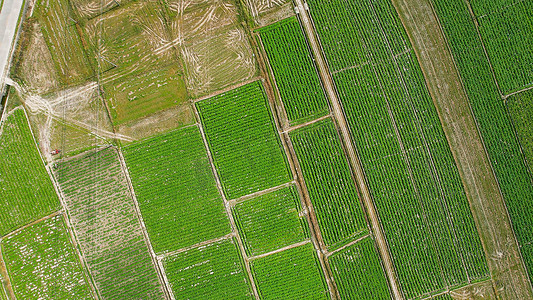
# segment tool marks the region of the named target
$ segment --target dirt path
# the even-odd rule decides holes
[[[344,114],[339,100],[335,91],[333,80],[322,54],[321,48],[316,36],[309,13],[302,2],[302,0],[294,0],[297,7],[302,24],[313,53],[324,87],[332,105],[333,114],[339,127],[349,158],[350,163],[354,172],[371,225],[374,236],[377,243],[381,258],[395,299],[404,299],[400,291],[399,286],[386,240],[383,233],[377,212],[375,208],[364,176],[363,171],[355,151]]]
[[[438,21],[428,0],[392,0],[412,43],[426,80],[428,88],[438,112],[444,130],[462,179],[487,258],[490,271],[497,293],[505,299],[533,299],[533,294],[519,253],[517,244],[500,190],[484,148],[468,103],[468,99]]]

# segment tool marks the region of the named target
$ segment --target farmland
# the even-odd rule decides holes
[[[247,278],[245,273],[239,253],[233,240],[229,239],[198,248],[191,249],[166,258],[162,262],[166,272],[171,288],[176,299],[205,299],[205,297],[227,299],[253,299]]]
[[[533,50],[531,47],[533,44],[530,39],[530,30],[533,26],[533,21],[530,17],[533,13],[533,3],[530,1],[519,1],[512,3],[509,1],[502,3],[486,0],[479,1],[469,1],[474,13],[478,24],[477,28],[482,38],[483,44],[486,50],[497,81],[501,90],[504,94],[508,94],[529,87],[533,84]]]
[[[289,175],[287,161],[281,146],[281,142],[276,130],[263,88],[260,82],[254,82],[244,86],[196,103],[211,153],[225,193],[228,199],[235,199],[245,195],[283,184],[291,180]]]
[[[64,220],[61,214],[33,225],[2,240],[2,252],[16,297],[20,299],[93,299],[90,288],[66,229]]]
[[[125,158],[143,218],[153,246],[156,253],[180,249],[207,240],[220,237],[230,232],[229,224],[225,211],[222,199],[217,189],[213,172],[211,168],[198,126],[191,126],[160,135],[140,142],[129,145],[123,149]]]
[[[242,238],[248,256],[253,256],[262,254],[282,248],[305,240],[309,238],[308,227],[305,217],[301,216],[302,211],[300,201],[297,190],[294,186],[290,186],[236,204],[232,209],[236,221],[237,227]]]
[[[477,35],[475,25],[470,16],[467,6],[461,1],[448,1],[432,0],[435,10],[442,24],[443,30],[450,44],[451,51],[455,60],[477,124],[507,207],[520,250],[530,277],[533,273],[533,247],[531,243],[533,239],[533,233],[530,229],[533,212],[533,188],[530,175],[524,162],[515,133],[503,102],[499,95],[497,87],[492,78],[490,67],[484,55],[481,41]]]
[[[321,85],[320,80],[315,67],[310,53],[306,45],[306,41],[297,19],[293,17],[259,29],[259,32],[275,77],[282,101],[284,104],[290,124],[293,125],[306,122],[328,114],[329,110],[326,97]]]
[[[0,180],[1,184],[0,193],[0,237],[11,231],[56,211],[60,209],[60,205],[58,197],[41,159],[39,152],[34,142],[26,116],[23,109],[16,109],[7,117],[0,130],[0,150],[2,154],[0,161]],[[28,170],[25,172],[19,172],[24,169]]]
[[[533,91],[527,91],[512,96],[506,100],[507,108],[513,122],[515,129],[520,140],[523,151],[528,163],[530,172],[533,172],[533,123],[531,117],[533,114]],[[533,173],[529,174],[533,176]]]
[[[342,299],[392,299],[387,286],[387,280],[384,274],[377,251],[374,247],[374,241],[368,237],[330,256],[329,259],[334,279]]]
[[[305,181],[324,241],[328,249],[334,249],[353,239],[368,233],[368,229],[365,221],[361,204],[357,195],[357,190],[351,175],[348,162],[344,156],[339,137],[330,118],[318,123],[313,124],[289,133],[300,164]]]
[[[251,261],[251,265],[258,288],[261,299],[329,299],[327,288],[317,256],[311,244],[305,244],[305,245],[290,249]]]
[[[392,5],[385,1],[346,4],[340,0],[328,8],[356,18],[343,17],[335,20],[334,24],[327,23],[324,16],[330,13],[327,6],[320,6],[312,0],[311,11],[328,60],[328,52],[335,59],[342,56],[342,49],[337,49],[335,37],[326,28],[347,23],[354,29],[349,33],[362,51],[353,57],[348,56],[345,61],[334,61],[332,71],[338,71],[333,75],[347,118],[388,242],[400,285],[406,297],[414,297],[481,279],[488,275],[485,259],[461,181],[434,107],[425,86],[421,71],[411,52],[409,42]],[[395,209],[393,205],[401,205],[402,210]]]
[[[147,245],[142,233],[141,225],[135,211],[134,203],[127,184],[125,175],[122,170],[116,149],[112,148],[106,148],[88,152],[59,162],[55,169],[55,174],[62,192],[71,221],[76,232],[78,242],[100,295],[104,299],[160,299],[163,295],[156,271],[152,263]]]

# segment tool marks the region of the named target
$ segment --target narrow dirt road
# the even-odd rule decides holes
[[[375,208],[367,185],[363,174],[363,170],[355,151],[344,114],[339,100],[335,91],[333,80],[322,54],[321,49],[312,24],[309,13],[305,8],[301,0],[294,0],[299,12],[300,20],[301,20],[315,59],[316,64],[327,94],[331,102],[334,116],[337,121],[348,154],[350,163],[356,176],[357,183],[361,193],[371,225],[374,236],[390,283],[391,289],[395,299],[403,299],[403,295],[400,291],[387,243],[382,230],[377,212]]]
[[[438,20],[435,16],[431,4],[428,0],[392,0],[407,31],[424,74],[427,85],[437,110],[461,176],[487,257],[488,263],[495,289],[501,298],[508,299],[533,299],[533,296],[526,272],[521,259],[503,199],[472,115],[466,94]]]

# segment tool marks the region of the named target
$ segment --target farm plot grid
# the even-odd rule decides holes
[[[58,215],[30,226],[2,240],[2,252],[14,293],[18,299],[94,299],[91,293],[90,288],[75,250],[69,238],[62,214]]]
[[[155,252],[158,253],[176,250],[207,240],[226,235],[231,231],[222,198],[218,191],[214,176],[198,126],[191,126],[164,134],[124,147],[123,151],[137,199]]]
[[[54,171],[60,188],[64,197],[64,201],[80,247],[98,291],[102,299],[159,299],[163,297],[162,287],[150,256],[149,249],[142,233],[141,225],[135,210],[133,199],[131,194],[115,148],[107,148],[92,151],[58,162]]]
[[[209,147],[227,199],[233,199],[283,184],[291,181],[287,160],[280,141],[262,84],[257,81],[238,88],[196,103]]]
[[[162,262],[171,288],[176,299],[253,299],[250,285],[236,243],[233,239],[227,239],[221,241],[197,248],[191,249],[165,258]]]
[[[432,0],[433,5],[449,43],[450,48],[458,69],[482,138],[506,204],[512,224],[529,276],[533,276],[533,233],[532,229],[533,211],[533,189],[532,180],[519,148],[519,144],[511,122],[492,76],[490,66],[483,51],[482,43],[477,34],[475,24],[471,17],[468,6],[462,1],[455,0],[451,1]]]
[[[334,279],[341,299],[392,299],[390,293],[384,271],[381,265],[379,256],[374,246],[374,242],[371,237],[368,237],[328,257]]]
[[[489,275],[484,255],[460,177],[431,99],[424,85],[424,79],[412,51],[409,41],[392,4],[387,1],[369,1],[359,2],[331,1],[326,5],[314,0],[309,2],[313,19],[331,69],[368,182],[388,242],[400,285],[406,297],[411,298],[430,294],[480,280]],[[356,46],[354,54],[347,54],[349,49],[337,41],[344,39]],[[345,35],[334,35],[329,28],[345,27],[348,31],[342,31]]]
[[[330,299],[327,287],[317,255],[311,243],[293,248],[277,253],[256,259],[251,261],[251,266],[258,289],[260,299]]]
[[[533,42],[531,39],[531,28],[533,28],[533,21],[530,16],[533,15],[533,3],[530,1],[503,1],[481,0],[479,1],[469,1],[477,22],[477,28],[482,38],[483,43],[486,50],[495,75],[500,88],[504,94],[508,94],[529,87],[533,85]]]
[[[275,77],[277,86],[281,96],[282,101],[286,110],[290,125],[297,125],[320,117],[328,114],[329,110],[326,96],[323,89],[303,32],[296,17],[292,17],[259,29],[260,36]]]
[[[299,162],[311,202],[313,206],[324,242],[328,250],[332,250],[368,233],[368,227],[365,220],[362,205],[357,194],[357,188],[351,175],[349,165],[342,148],[340,138],[331,119],[327,119],[291,132],[290,137]]]
[[[60,210],[60,203],[50,178],[46,170],[32,135],[25,112],[22,108],[13,111],[6,118],[0,129],[0,150],[2,154],[0,158],[0,236],[4,236],[11,231],[56,211]]]
[[[299,196],[295,186],[291,186],[287,187],[235,204],[232,209],[237,228],[242,239],[246,252],[249,257],[263,254],[304,241],[309,239],[309,228],[306,220],[302,212]]]

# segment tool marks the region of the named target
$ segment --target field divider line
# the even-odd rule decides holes
[[[230,225],[236,241],[244,262],[244,266],[252,289],[253,295],[256,300],[260,300],[260,298],[252,271],[250,265],[248,257],[246,253],[244,245],[238,231],[238,228],[236,224],[232,213],[231,208],[224,192],[214,161],[212,154],[210,150],[208,142],[202,125],[200,116],[195,104],[193,103],[192,107],[195,115],[198,126],[202,139],[215,180],[218,191],[224,201],[226,213],[230,222]]]
[[[517,91],[507,94],[502,97],[505,101],[506,103],[507,98],[511,97],[512,96],[523,92],[528,91],[533,89],[533,85],[530,86]]]
[[[237,204],[256,197],[260,196],[288,187],[292,185],[296,185],[296,181],[291,181],[274,187],[263,190],[234,199],[230,200],[227,201],[230,206],[233,206]]]
[[[319,74],[331,104],[331,109],[336,120],[349,161],[352,170],[363,201],[381,259],[390,285],[391,291],[395,299],[404,299],[403,295],[400,289],[399,283],[390,252],[389,246],[385,237],[378,213],[373,201],[366,179],[363,168],[351,137],[348,127],[347,121],[341,104],[336,92],[333,79],[328,67],[309,12],[305,7],[302,0],[293,0],[300,12],[299,17],[302,24],[318,68]]]
[[[12,231],[5,235],[0,238],[0,242],[26,229],[27,228],[32,226],[43,221],[54,217],[60,215],[64,213],[64,212],[63,208],[52,213],[37,220],[31,222],[23,226],[16,229],[17,230]]]
[[[300,242],[284,247],[280,248],[276,250],[272,251],[262,254],[250,257],[249,260],[254,260],[262,258],[275,254],[291,249],[301,246],[311,243],[311,241],[312,240],[308,239],[307,240]]]
[[[283,131],[281,133],[285,134],[302,128],[319,122],[324,120],[328,118],[332,118],[333,116],[330,112],[329,114],[307,122],[302,124],[297,125],[287,128]]]
[[[175,299],[169,284],[165,280],[164,271],[158,262],[157,256],[153,248],[142,216],[136,195],[134,190],[129,172],[124,158],[122,152],[119,148],[114,148],[117,154],[122,171],[125,177],[134,207],[144,240],[147,246],[154,267],[158,275],[159,280],[163,291],[167,299]]]
[[[325,253],[326,257],[328,257],[337,253],[359,242],[363,240],[372,236],[373,235],[369,233],[352,241],[345,245],[333,251],[329,252],[329,251]]]
[[[253,48],[256,52],[260,69],[264,79],[263,82],[266,95],[272,115],[274,119],[274,123],[288,162],[290,171],[297,184],[296,185],[302,208],[305,211],[312,243],[317,253],[317,257],[331,298],[336,299],[340,298],[336,285],[331,274],[331,269],[325,256],[326,248],[318,222],[314,208],[311,201],[293,145],[288,134],[283,132],[283,128],[287,128],[289,123],[287,114],[282,102],[279,92],[272,82],[273,74],[271,67],[266,65],[268,59],[261,41],[261,45],[254,44]],[[257,40],[252,39],[253,43]]]
[[[248,84],[252,83],[261,79],[262,78],[257,76],[252,78],[238,83],[217,91],[208,95],[203,96],[198,98],[189,100],[192,104],[193,104],[197,102],[211,98],[215,96],[219,95]],[[196,121],[200,124],[199,120]]]
[[[208,240],[186,247],[168,252],[157,255],[157,259],[161,261],[167,257],[171,256],[188,251],[194,249],[204,246],[208,245],[221,241],[229,239],[236,236],[234,232],[228,234],[221,237],[216,238]]]

